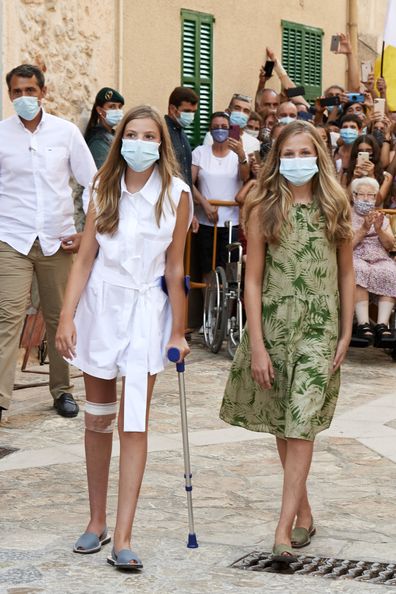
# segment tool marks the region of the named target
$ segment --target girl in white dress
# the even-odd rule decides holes
[[[118,568],[135,570],[143,567],[139,558],[130,548],[132,526],[147,456],[147,432],[150,402],[156,374],[163,370],[168,346],[177,347],[183,359],[190,351],[184,337],[185,302],[183,257],[186,234],[192,217],[192,203],[188,186],[177,176],[177,167],[167,129],[158,112],[146,105],[130,110],[119,125],[108,158],[93,180],[91,201],[81,246],[69,279],[57,334],[57,347],[60,353],[83,371],[86,391],[85,424],[85,443],[90,509],[90,519],[86,531],[76,542],[73,550],[78,553],[95,553],[110,540],[106,525],[106,503],[113,428],[117,412],[116,380],[119,375],[124,379],[118,421],[120,444],[119,488],[117,517],[113,540],[113,550],[107,561]],[[169,297],[163,290],[165,280]]]

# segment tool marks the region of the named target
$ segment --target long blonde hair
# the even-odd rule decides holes
[[[112,235],[118,230],[119,216],[119,203],[121,195],[121,181],[126,169],[127,165],[121,154],[122,140],[126,126],[131,120],[148,118],[152,119],[160,131],[161,143],[159,151],[161,156],[157,163],[162,182],[162,188],[155,206],[156,221],[159,227],[164,210],[164,203],[167,194],[172,211],[174,207],[170,194],[172,176],[179,175],[179,170],[166,124],[157,110],[147,105],[142,105],[131,109],[127,112],[119,125],[106,160],[93,179],[92,188],[96,195],[95,199],[96,213],[96,226],[99,233],[107,233]]]
[[[335,178],[334,167],[325,144],[320,135],[313,125],[304,121],[296,121],[285,126],[278,137],[269,153],[260,173],[256,186],[249,194],[244,209],[244,225],[247,230],[249,223],[249,219],[253,212],[259,216],[260,230],[264,239],[268,243],[277,243],[280,237],[281,227],[288,219],[289,210],[293,204],[293,196],[286,179],[279,173],[280,155],[283,146],[290,137],[304,133],[310,136],[317,154],[318,173],[313,177],[312,184],[313,197],[317,202],[325,220],[325,233],[330,242],[335,243],[352,238],[351,217],[350,205],[346,193]]]

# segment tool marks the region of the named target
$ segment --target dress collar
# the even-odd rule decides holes
[[[147,181],[143,187],[137,192],[133,194],[128,191],[126,186],[125,179],[125,173],[121,179],[121,193],[124,194],[125,193],[131,196],[140,196],[152,205],[156,204],[162,185],[161,179],[157,165],[155,165],[152,173]]]

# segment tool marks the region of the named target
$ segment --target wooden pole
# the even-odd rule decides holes
[[[352,52],[358,59],[358,9],[357,0],[349,0],[349,34],[351,44]]]
[[[382,46],[381,58],[380,69],[380,73],[381,79],[383,76],[383,67],[384,59],[385,45],[385,41],[383,41]]]

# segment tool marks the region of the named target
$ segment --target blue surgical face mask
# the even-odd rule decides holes
[[[279,171],[292,185],[301,186],[310,181],[318,171],[317,162],[317,157],[305,157],[301,158],[297,157],[298,158],[281,158]]]
[[[362,135],[366,135],[367,133],[367,126],[366,126],[364,127],[363,127],[362,131]]]
[[[229,130],[227,129],[214,129],[210,131],[212,132],[211,133],[213,140],[219,143],[223,143],[224,142],[228,139],[229,135]]]
[[[194,112],[186,112],[182,111],[177,119],[178,123],[184,128],[188,128],[192,124],[194,120],[195,114]]]
[[[30,121],[34,119],[37,115],[40,109],[37,97],[27,96],[23,96],[13,100],[13,104],[15,111],[20,118]]]
[[[230,123],[233,125],[237,125],[241,127],[239,128],[245,128],[247,124],[249,117],[249,116],[244,113],[240,111],[232,111],[230,115]]]
[[[278,119],[278,122],[282,124],[288,124],[292,123],[296,121],[296,118],[294,118],[290,116],[285,116]]]
[[[124,115],[124,113],[122,109],[110,109],[106,111],[106,113],[105,120],[108,125],[112,127],[114,127],[118,125],[118,124],[122,119]]]
[[[153,165],[160,157],[159,151],[160,143],[150,141],[146,141],[131,139],[127,139],[123,138],[122,143],[121,154],[130,168],[137,172],[141,172],[145,171]]]
[[[353,128],[341,128],[340,132],[340,136],[346,145],[347,144],[351,144],[355,141],[359,134],[357,130]]]
[[[365,216],[368,214],[375,208],[375,204],[374,203],[361,200],[355,200],[354,203],[354,208],[358,215]]]

